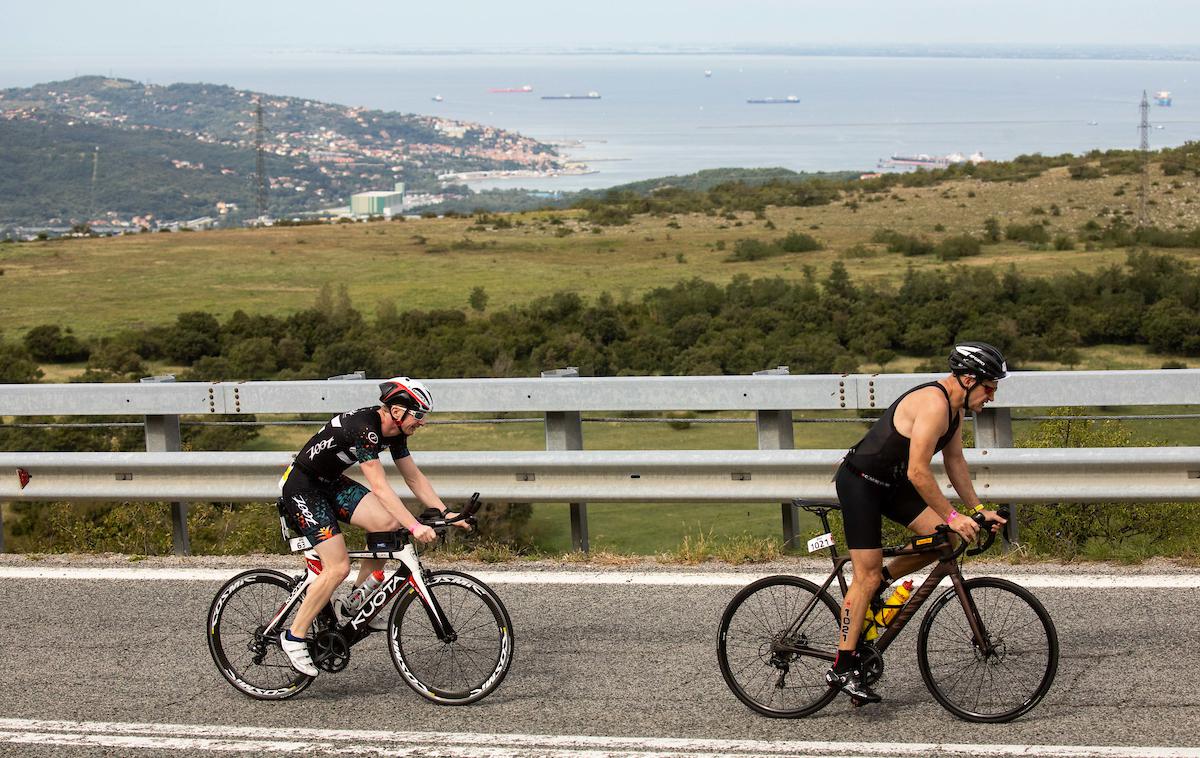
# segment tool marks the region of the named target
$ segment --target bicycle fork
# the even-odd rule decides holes
[[[446,643],[454,642],[458,637],[425,580],[425,575],[413,546],[409,544],[397,553],[391,555],[402,563],[400,568],[383,582],[363,603],[360,609],[348,623],[355,631],[361,631],[375,614],[379,612],[397,594],[403,590],[404,585],[408,585],[408,591],[415,593],[427,612],[432,626],[439,639]]]
[[[960,573],[956,572],[950,575],[951,580],[961,604],[968,624],[972,633],[977,651],[985,660],[990,659],[995,652],[993,644],[984,627],[976,605],[974,599],[964,586],[964,581]]]

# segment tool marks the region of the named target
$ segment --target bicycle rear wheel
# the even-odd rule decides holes
[[[219,590],[210,607],[206,635],[211,655],[221,673],[232,686],[250,697],[262,700],[281,700],[294,696],[310,685],[314,678],[294,670],[279,644],[278,632],[288,627],[295,612],[295,607],[282,622],[274,634],[268,635],[263,631],[290,596],[294,586],[294,579],[280,572],[271,570],[250,570],[231,579]]]
[[[722,616],[718,634],[717,655],[722,675],[728,686],[743,703],[759,713],[776,718],[796,718],[816,712],[835,698],[837,691],[826,685],[825,674],[835,657],[839,628],[837,603],[814,583],[799,577],[780,575],[757,580],[741,590],[728,604]],[[789,635],[789,630],[805,608],[815,597],[815,604]]]
[[[990,652],[982,651],[976,643],[964,608],[956,590],[950,589],[935,601],[923,620],[918,637],[918,665],[928,689],[947,710],[964,720],[989,723],[1008,722],[1026,713],[1038,704],[1050,688],[1056,674],[1059,654],[1057,634],[1052,619],[1035,596],[1023,587],[999,578],[983,577],[966,580],[964,584],[988,638]]]
[[[439,571],[431,574],[425,582],[455,632],[456,639],[446,643],[436,635],[423,603],[412,586],[394,605],[388,628],[389,646],[394,664],[407,684],[420,695],[435,703],[451,705],[464,705],[478,701],[489,694],[502,682],[512,662],[514,641],[511,622],[503,603],[488,586],[471,576],[455,571]]]

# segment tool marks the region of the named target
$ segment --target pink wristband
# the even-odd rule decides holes
[[[950,513],[946,520],[947,525],[951,522],[960,515],[957,510],[952,508]]]

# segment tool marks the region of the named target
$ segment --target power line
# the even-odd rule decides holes
[[[1144,227],[1149,225],[1148,214],[1148,204],[1147,199],[1149,187],[1149,105],[1147,93],[1143,90],[1140,106],[1140,143],[1141,177],[1139,191],[1138,226]]]
[[[261,100],[256,100],[255,105],[256,122],[255,129],[255,148],[256,152],[255,165],[256,197],[256,215],[261,218],[267,214],[268,204],[268,194],[269,186],[266,174],[264,139],[264,121]]]

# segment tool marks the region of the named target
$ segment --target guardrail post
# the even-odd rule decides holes
[[[1011,413],[1010,408],[986,408],[975,415],[975,448],[991,447],[1008,448],[1013,447],[1013,437]],[[1010,518],[1004,530],[1003,548],[1006,553],[1015,544],[1019,542],[1018,507],[1014,504],[1009,504]]]
[[[756,425],[758,446],[759,450],[775,450],[794,449],[794,440],[793,419],[791,410],[757,410],[756,415]],[[790,502],[781,503],[783,536],[785,548],[794,547],[798,536],[798,526],[797,512]],[[788,366],[779,366],[776,368],[754,372],[754,376],[763,375],[786,375],[790,374]]]
[[[545,415],[546,450],[583,450],[581,415],[580,411],[547,411]],[[572,549],[581,552],[589,552],[587,503],[574,503],[570,504]],[[561,368],[541,372],[541,378],[579,378],[578,367]]]
[[[181,450],[180,424],[178,415],[146,415],[145,421],[146,452],[177,452]],[[188,514],[188,504],[181,502],[171,502],[173,552],[178,555],[191,555],[187,522]],[[140,383],[163,383],[176,381],[173,375],[142,377]]]

